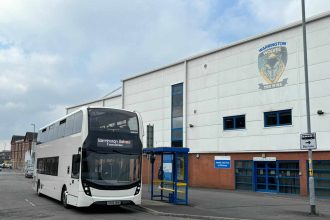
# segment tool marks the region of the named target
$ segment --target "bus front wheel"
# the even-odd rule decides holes
[[[62,190],[61,200],[62,202],[63,207],[68,208],[69,208],[69,206],[67,202],[67,197],[68,193],[65,185]]]

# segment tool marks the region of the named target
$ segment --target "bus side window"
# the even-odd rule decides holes
[[[82,128],[82,125],[83,115],[82,111],[80,111],[74,114],[74,124],[73,131],[74,135],[76,133],[80,133]]]
[[[72,171],[71,176],[72,178],[79,179],[80,165],[80,155],[78,154],[76,154],[72,156]]]

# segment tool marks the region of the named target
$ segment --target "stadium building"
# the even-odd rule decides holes
[[[169,65],[127,78],[122,80],[122,88],[101,99],[67,108],[67,114],[82,106],[106,106],[138,111],[143,117],[145,133],[143,142],[145,147],[160,147],[169,146],[190,148],[189,161],[189,186],[241,190],[308,195],[308,172],[307,151],[300,149],[300,134],[307,132],[306,116],[302,29],[301,23],[297,22],[272,31],[231,44],[218,49],[184,59]],[[330,36],[330,12],[310,18],[307,22],[307,35],[311,115],[311,126],[317,137],[317,150],[313,152],[316,196],[330,196]],[[146,182],[147,170],[144,169],[144,182]]]

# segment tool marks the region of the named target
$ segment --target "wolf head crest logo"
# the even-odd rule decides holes
[[[275,43],[269,44],[259,49],[258,64],[259,71],[261,75],[267,83],[272,84],[277,83],[284,71],[287,63],[287,53],[286,42],[277,42]]]

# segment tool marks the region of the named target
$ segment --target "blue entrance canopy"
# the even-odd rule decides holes
[[[155,148],[147,148],[143,149],[143,152],[148,154],[152,153],[156,154],[169,153],[187,153],[189,152],[189,148],[170,147],[159,147]]]

